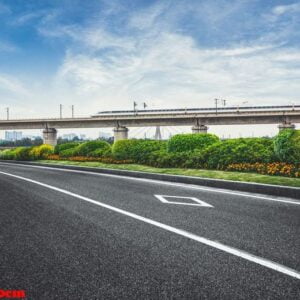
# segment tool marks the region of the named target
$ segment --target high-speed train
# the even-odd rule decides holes
[[[296,110],[300,109],[300,105],[282,105],[280,106],[241,106],[221,107],[215,108],[217,107],[209,108],[188,108],[166,109],[159,109],[129,110],[125,110],[103,111],[99,112],[91,117],[111,116],[134,115],[140,114],[147,115],[155,114],[182,113],[199,113],[222,112],[229,112],[264,111],[289,111]]]

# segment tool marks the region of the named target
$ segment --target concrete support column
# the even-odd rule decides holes
[[[209,128],[205,125],[196,125],[192,127],[192,133],[207,133],[208,129]]]
[[[44,144],[46,144],[54,146],[57,144],[57,130],[54,128],[47,128],[43,130],[43,140]]]
[[[285,123],[278,125],[279,131],[279,132],[286,129],[295,129],[295,125],[291,123]]]
[[[128,139],[128,128],[124,127],[117,127],[113,129],[114,133],[114,141],[122,140],[127,139]]]

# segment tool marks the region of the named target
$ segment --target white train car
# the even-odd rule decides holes
[[[103,111],[99,112],[91,117],[127,116],[133,116],[138,114],[145,115],[169,114],[186,113],[211,113],[216,112],[216,108],[180,108],[176,109],[154,109],[148,110],[150,109],[140,110],[125,110]],[[289,111],[293,110],[300,109],[300,105],[283,105],[281,106],[240,106],[222,107],[218,107],[217,110],[219,113],[226,112],[235,112],[258,111]]]

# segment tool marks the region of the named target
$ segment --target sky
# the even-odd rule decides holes
[[[227,99],[227,105],[238,105],[247,101],[247,105],[300,104],[300,1],[292,0],[121,0],[0,0],[0,118],[6,118],[5,108],[9,106],[11,118],[59,117],[59,105],[63,104],[63,116],[71,116],[71,104],[75,107],[75,116],[90,115],[102,110],[131,109],[133,100],[141,106],[145,101],[149,108],[205,107],[213,106],[215,98]],[[276,126],[249,128],[215,128],[218,134],[227,136],[230,132],[235,135],[274,134]]]

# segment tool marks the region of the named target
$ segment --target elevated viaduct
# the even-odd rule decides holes
[[[295,123],[300,123],[300,105],[295,106],[268,106],[246,107],[236,107],[216,109],[214,108],[182,109],[135,111],[121,111],[101,112],[93,116],[77,118],[52,118],[30,119],[0,120],[0,130],[41,129],[43,130],[44,143],[55,145],[57,138],[57,129],[78,128],[98,128],[113,127],[115,140],[124,139],[128,138],[129,127],[175,126],[191,126],[192,133],[206,133],[209,125],[239,125],[276,124],[280,130],[287,128],[295,129]]]

